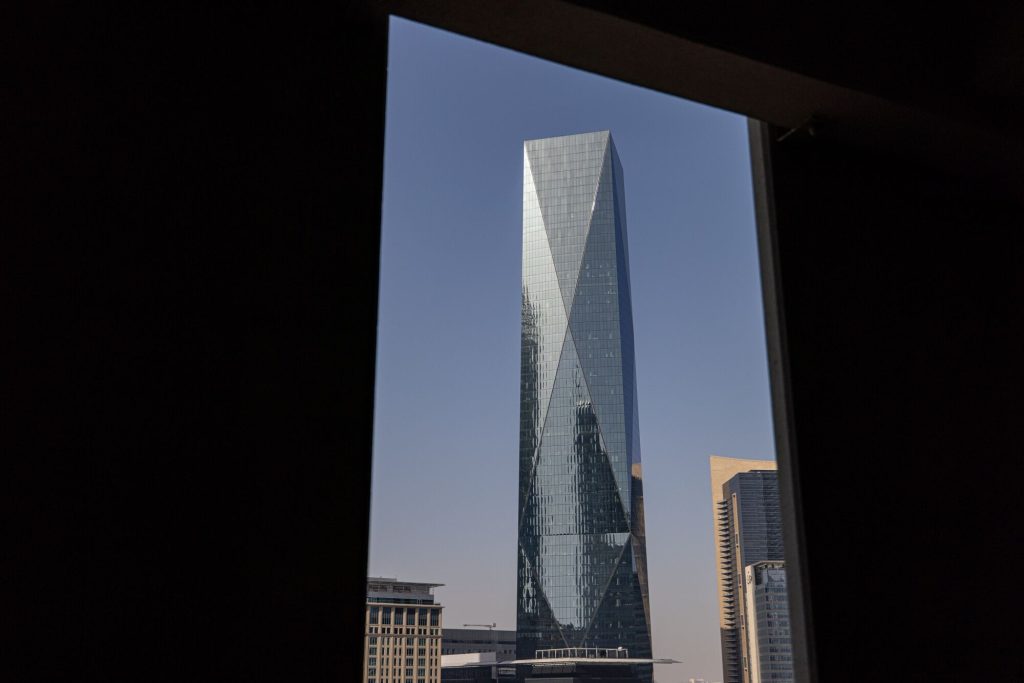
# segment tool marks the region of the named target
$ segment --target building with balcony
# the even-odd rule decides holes
[[[442,606],[434,602],[433,589],[444,584],[399,581],[393,578],[371,577],[367,579],[366,612],[362,683],[441,683]]]

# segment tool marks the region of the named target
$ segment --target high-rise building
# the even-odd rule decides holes
[[[392,578],[370,577],[367,581],[367,596],[362,683],[441,683],[440,665],[442,630],[442,606],[436,603],[432,590],[444,584],[404,582]]]
[[[517,658],[530,658],[537,649],[572,647],[625,647],[637,657],[651,657],[651,641],[632,314],[622,167],[608,131],[525,141],[524,161],[520,471],[517,606]],[[650,681],[650,666],[641,675]]]
[[[716,531],[715,542],[718,565],[720,620],[724,683],[750,683],[746,649],[745,609],[743,593],[745,567],[761,560],[784,560],[776,465],[773,461],[738,459],[710,456],[712,499]]]
[[[762,561],[745,566],[745,617],[747,625],[747,634],[750,683],[793,683],[794,679],[785,563],[781,561]]]

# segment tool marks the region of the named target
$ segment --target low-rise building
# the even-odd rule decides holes
[[[444,628],[442,634],[442,655],[452,655],[476,653],[494,653],[497,657],[497,661],[501,661],[514,659],[516,655],[516,634],[514,630],[451,628]]]
[[[441,658],[441,679],[443,683],[471,682],[476,683],[492,683],[498,680],[497,667],[497,655],[492,652],[482,653],[443,654]]]
[[[519,668],[518,675],[524,681],[532,683],[583,683],[593,681],[605,683],[642,683],[645,668],[649,670],[653,664],[676,664],[677,660],[664,658],[656,659],[645,657],[635,658],[630,656],[628,649],[620,646],[616,648],[597,648],[577,647],[536,650],[533,657],[528,659],[519,659],[503,663],[507,666],[514,664]]]

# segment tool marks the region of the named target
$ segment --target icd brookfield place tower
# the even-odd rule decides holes
[[[626,647],[631,657],[651,657],[651,640],[632,317],[622,168],[608,131],[525,141],[524,156],[519,515],[517,606],[517,658],[533,658],[536,649],[572,647]]]

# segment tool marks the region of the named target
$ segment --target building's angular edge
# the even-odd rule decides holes
[[[622,168],[609,131],[524,141],[523,260],[521,354],[519,542],[517,552],[517,657],[530,657],[536,649],[571,646],[626,647],[637,657],[651,656],[650,616],[632,317]]]

